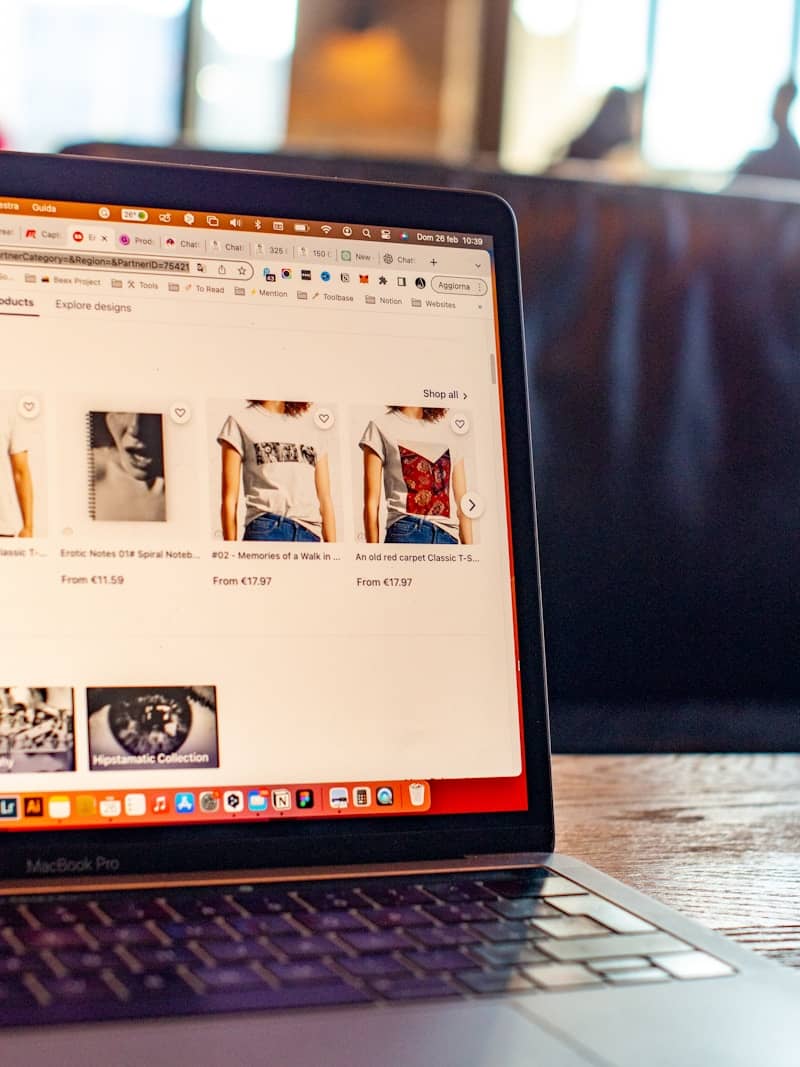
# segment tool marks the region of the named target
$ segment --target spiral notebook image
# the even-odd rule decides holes
[[[163,416],[159,413],[149,413],[110,411],[90,411],[88,415],[89,479],[89,508],[91,518],[98,521],[166,522],[166,492],[164,468]]]

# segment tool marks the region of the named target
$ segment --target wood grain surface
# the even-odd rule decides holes
[[[583,860],[763,954],[791,966],[800,967],[800,755],[701,755],[554,756],[553,767],[558,850]]]

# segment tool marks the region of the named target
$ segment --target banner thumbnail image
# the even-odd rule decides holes
[[[95,771],[118,770],[211,768],[218,766],[216,691],[214,686],[151,686],[147,687],[113,687],[91,688],[87,691],[90,769]]]
[[[162,414],[118,411],[89,411],[88,416],[89,456],[89,508],[91,518],[98,521],[137,521],[166,522],[166,494],[164,458],[164,431]]]
[[[74,706],[72,689],[65,687],[44,687],[10,686],[0,689],[0,773],[32,773],[70,771],[74,770],[75,760],[74,726]]]
[[[331,542],[337,541],[337,463],[334,428],[337,416],[333,406],[303,401],[244,399],[237,401],[211,401],[208,409],[215,440],[212,479],[215,508],[215,528],[224,540]]]

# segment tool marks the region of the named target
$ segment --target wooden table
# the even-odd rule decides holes
[[[621,756],[557,756],[553,758],[558,850],[586,861],[742,943],[785,964],[800,968],[800,755],[625,755]]]

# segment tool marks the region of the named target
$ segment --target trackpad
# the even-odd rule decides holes
[[[190,1064],[194,1067],[217,1067],[221,1064],[258,1064],[267,1067],[312,1067],[332,1063],[363,1067],[385,1064],[395,1067],[418,1067],[422,1064],[456,1065],[466,1067],[585,1067],[589,1061],[507,1005],[469,1003],[429,1007],[401,1007],[301,1013],[290,1016],[227,1015],[214,1018],[59,1028],[3,1034],[3,1067],[25,1067],[50,1060],[56,1048],[59,1067],[84,1067],[88,1064],[114,1063],[116,1067],[173,1067],[177,1064]]]

